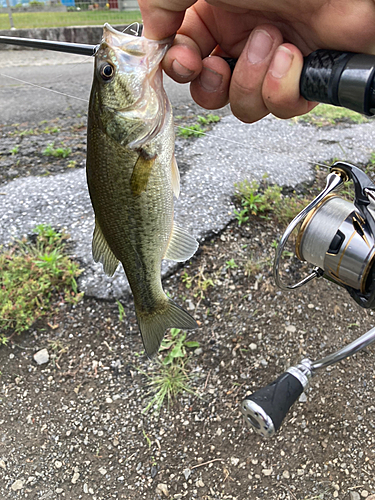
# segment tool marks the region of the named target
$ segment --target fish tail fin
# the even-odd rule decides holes
[[[158,351],[159,347],[167,328],[195,329],[198,328],[198,325],[192,316],[166,296],[167,301],[165,302],[165,306],[156,312],[145,314],[137,311],[137,316],[139,327],[141,332],[142,338],[146,353],[150,357]]]

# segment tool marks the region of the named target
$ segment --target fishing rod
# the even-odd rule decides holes
[[[300,93],[307,100],[344,107],[369,116],[375,115],[375,55],[320,49],[305,57],[300,82]],[[91,56],[95,55],[99,45],[82,44],[4,36],[0,36],[0,44],[14,45]],[[237,59],[225,58],[233,71]]]

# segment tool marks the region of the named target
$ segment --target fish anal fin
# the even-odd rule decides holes
[[[173,192],[176,198],[178,198],[180,193],[180,176],[178,167],[176,159],[174,154],[173,153],[171,164],[171,168],[172,188]]]
[[[157,353],[165,332],[169,328],[192,329],[198,328],[198,325],[192,316],[170,299],[166,297],[167,300],[164,307],[156,312],[148,314],[137,312],[137,316],[139,327],[141,331],[142,338],[146,353],[150,357]]]
[[[92,243],[92,250],[93,258],[95,262],[100,262],[103,266],[103,270],[108,276],[112,276],[115,272],[119,264],[119,260],[115,256],[109,246],[103,234],[98,222],[95,218],[95,226]]]
[[[136,163],[133,170],[130,181],[130,185],[133,196],[138,196],[142,194],[147,188],[148,182],[150,177],[151,171],[156,159],[156,156],[149,158],[145,157],[144,155],[140,154]]]
[[[168,246],[165,254],[163,258],[169,260],[171,260],[179,262],[183,262],[187,260],[192,257],[198,248],[198,243],[194,237],[193,237],[184,230],[176,226],[173,226]]]

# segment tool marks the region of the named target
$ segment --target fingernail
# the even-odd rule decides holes
[[[214,92],[218,90],[222,83],[223,78],[220,74],[208,68],[203,67],[202,71],[199,76],[200,84],[203,88],[205,90],[209,92]]]
[[[272,48],[273,44],[273,40],[269,34],[265,31],[261,30],[255,30],[251,35],[250,43],[248,49],[248,59],[250,63],[255,64],[260,62],[264,60],[270,52]]]
[[[275,78],[281,78],[285,76],[291,67],[294,56],[292,52],[288,49],[286,47],[280,46],[276,51],[269,70]]]
[[[172,63],[172,69],[176,74],[182,78],[188,78],[195,72],[187,68],[181,64],[176,60],[175,59]]]

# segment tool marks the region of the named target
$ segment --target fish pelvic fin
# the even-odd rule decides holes
[[[143,342],[146,352],[149,357],[153,356],[158,350],[166,330],[169,328],[192,329],[198,328],[198,325],[192,316],[166,296],[165,307],[159,310],[149,314],[137,312],[137,318],[142,337]]]
[[[187,260],[193,256],[198,248],[199,245],[196,239],[189,234],[184,230],[177,226],[173,226],[169,242],[167,249],[163,258],[169,260],[179,262],[183,262]]]
[[[95,227],[93,235],[92,246],[92,250],[93,258],[95,262],[100,262],[103,266],[103,270],[108,276],[112,276],[115,272],[119,264],[119,260],[115,256],[109,246],[104,236],[96,218],[95,221]]]

